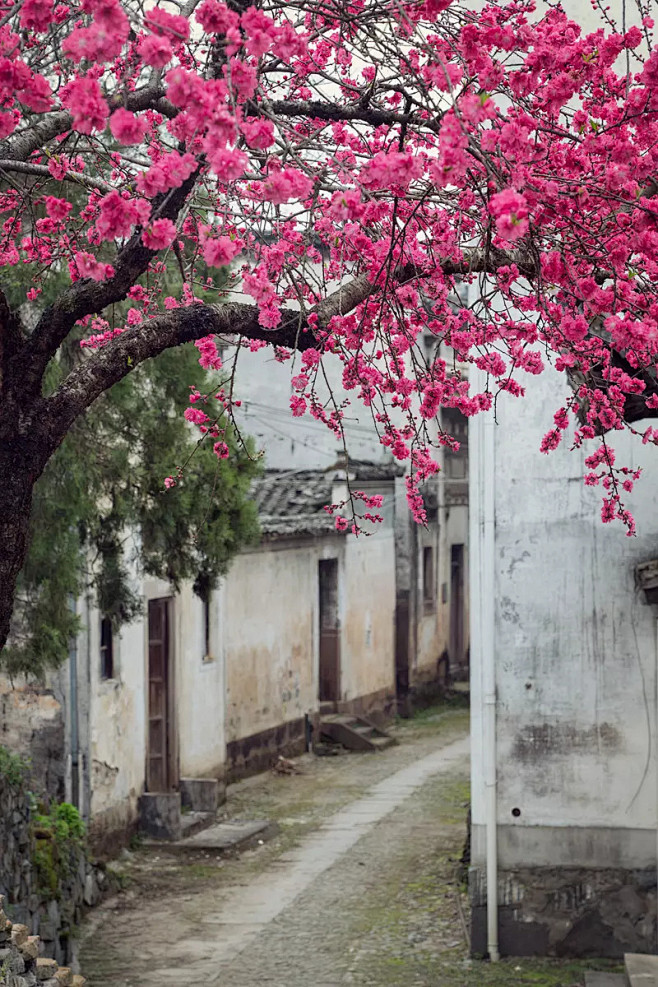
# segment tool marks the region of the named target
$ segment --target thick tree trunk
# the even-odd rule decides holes
[[[25,559],[27,544],[34,482],[29,465],[23,460],[5,449],[0,449],[0,652],[5,645],[9,631],[17,580]]]
[[[9,632],[17,581],[26,556],[34,485],[41,474],[51,452],[48,430],[38,426],[42,420],[42,406],[38,399],[19,401],[6,389],[0,388],[0,652],[6,643]]]

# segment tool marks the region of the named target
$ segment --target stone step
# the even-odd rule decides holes
[[[216,821],[216,812],[203,812],[192,811],[182,813],[181,820],[181,825],[182,839],[192,836],[204,830],[213,825]]]
[[[626,987],[626,979],[624,974],[613,973],[598,971],[587,971],[585,974],[585,987]]]
[[[350,750],[359,751],[379,751],[396,743],[395,739],[374,725],[367,717],[336,714],[322,717],[320,725],[320,735]]]
[[[625,984],[629,987],[658,987],[658,956],[642,954],[625,954],[624,959],[626,974]]]

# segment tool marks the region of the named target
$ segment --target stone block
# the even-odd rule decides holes
[[[38,981],[46,981],[54,978],[58,968],[56,961],[52,959],[44,957],[39,957],[36,962],[36,975]]]
[[[66,967],[60,967],[55,974],[53,979],[62,987],[72,987],[73,974],[70,968]]]
[[[205,779],[186,778],[180,779],[179,786],[183,806],[197,812],[215,813],[218,809],[220,789],[219,782],[215,779]]]
[[[35,959],[38,957],[40,948],[40,940],[39,936],[29,936],[26,942],[19,947],[20,951],[24,958],[29,959]]]
[[[181,797],[179,792],[173,793],[146,793],[139,799],[140,828],[147,835],[155,839],[173,841],[181,839],[182,835],[181,806]]]
[[[87,983],[86,978],[78,974],[74,974],[72,978],[72,982],[71,987],[85,987],[86,983]]]
[[[19,975],[24,974],[26,966],[25,961],[21,954],[17,950],[13,950],[10,958],[8,962],[8,966],[12,973]]]
[[[22,924],[14,924],[12,928],[11,935],[12,942],[16,946],[21,946],[26,942],[30,933],[28,927]]]

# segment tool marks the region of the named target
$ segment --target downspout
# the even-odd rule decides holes
[[[77,633],[73,633],[69,646],[69,697],[70,719],[70,747],[71,769],[71,803],[80,810],[80,771],[79,748],[79,720],[78,697],[78,664]],[[71,594],[69,605],[72,615],[76,615],[76,598]]]
[[[480,639],[482,670],[485,805],[486,831],[487,949],[491,963],[500,959],[498,936],[498,889],[497,822],[495,638],[495,467],[494,421],[492,412],[482,412],[480,491],[481,518]]]

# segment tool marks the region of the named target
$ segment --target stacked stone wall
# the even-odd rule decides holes
[[[4,910],[4,896],[0,895],[0,987],[84,987],[86,981],[82,976],[74,974],[69,967],[60,967],[56,960],[41,955],[43,946],[38,935],[30,935],[29,928],[23,924],[11,922]]]
[[[42,953],[64,965],[71,960],[70,936],[74,926],[78,924],[86,907],[96,904],[108,886],[107,872],[90,862],[84,840],[51,848],[58,865],[52,871],[52,881],[44,880],[44,867],[37,864],[37,847],[41,844],[42,852],[49,849],[47,834],[38,834],[33,824],[34,800],[28,787],[28,780],[0,774],[0,895],[4,896],[6,910],[11,921],[27,928],[29,933],[40,937]]]

